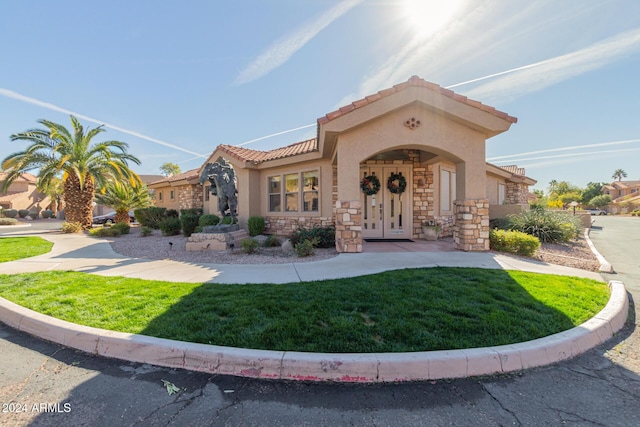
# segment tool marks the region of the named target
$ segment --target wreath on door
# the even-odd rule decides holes
[[[392,173],[387,181],[387,188],[391,193],[398,194],[405,192],[407,184],[405,177],[400,173]]]
[[[374,175],[370,175],[363,178],[360,184],[361,190],[367,195],[374,195],[378,193],[380,189],[380,182],[378,178]]]

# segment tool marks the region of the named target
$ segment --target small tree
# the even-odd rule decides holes
[[[181,173],[181,169],[177,164],[169,162],[166,162],[161,165],[160,169],[161,173],[165,176],[170,176],[177,175]]]
[[[594,197],[590,200],[588,204],[592,206],[594,206],[598,208],[602,208],[608,206],[612,201],[610,195],[599,195]]]
[[[153,204],[146,185],[139,185],[133,186],[126,182],[117,182],[110,182],[102,188],[100,192],[96,195],[96,202],[113,208],[116,212],[114,222],[118,223],[122,222],[127,224],[130,222],[129,211],[134,209],[147,207]]]

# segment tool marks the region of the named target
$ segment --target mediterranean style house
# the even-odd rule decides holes
[[[612,199],[612,203],[609,208],[611,213],[624,213],[634,209],[638,206],[640,206],[640,181],[615,181],[610,184],[604,185],[602,188],[602,193],[610,195]]]
[[[317,119],[317,137],[270,151],[263,151],[228,145],[218,145],[202,167],[148,186],[156,191],[156,205],[179,208],[203,206],[205,212],[216,213],[217,203],[208,191],[208,181],[201,190],[196,186],[200,170],[208,163],[223,159],[233,166],[237,179],[239,223],[244,227],[249,216],[263,216],[269,233],[288,235],[298,227],[334,225],[336,229],[336,247],[339,252],[361,252],[364,239],[423,239],[423,223],[432,221],[441,225],[445,236],[453,236],[455,248],[467,251],[489,250],[489,219],[528,208],[528,187],[537,182],[525,176],[524,170],[515,166],[497,167],[485,161],[485,140],[508,130],[517,118],[414,76],[405,82],[354,102]]]
[[[39,213],[50,206],[50,200],[48,196],[42,193],[37,190],[37,176],[27,173],[22,173],[16,180],[11,183],[6,192],[0,192],[0,207],[4,209],[27,210]],[[7,175],[5,172],[0,172],[0,182],[4,181]]]

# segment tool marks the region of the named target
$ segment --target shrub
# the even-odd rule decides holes
[[[190,237],[195,231],[199,224],[199,216],[185,213],[180,216],[180,220],[183,233],[184,237]]]
[[[20,218],[26,218],[30,213],[30,211],[25,209],[21,209],[17,211]]]
[[[103,227],[92,229],[89,232],[91,236],[98,237],[119,237],[122,233],[118,227],[114,226],[112,227]]]
[[[221,224],[228,225],[232,224],[237,223],[237,218],[235,221],[230,215],[226,216],[222,219]]]
[[[246,238],[241,241],[241,246],[244,251],[248,254],[251,254],[256,252],[259,246],[259,243],[255,240],[251,238]]]
[[[186,215],[190,215],[201,216],[203,213],[203,209],[201,208],[190,208],[186,209],[181,209],[180,212],[180,216]]]
[[[3,215],[8,218],[15,218],[17,215],[18,217],[18,211],[14,209],[6,209],[4,210],[3,211]]]
[[[160,222],[164,220],[167,216],[167,212],[166,208],[156,207],[148,207],[134,210],[134,216],[136,220],[141,226],[145,226],[149,227],[153,229],[160,229]]]
[[[119,231],[121,235],[122,234],[129,234],[130,232],[131,226],[128,224],[120,222],[121,223],[117,223],[112,226],[111,229],[115,229]]]
[[[27,216],[29,216],[33,219],[38,219],[39,217],[39,212],[35,211],[29,211],[29,215]]]
[[[255,236],[263,234],[265,227],[265,221],[263,217],[257,216],[253,216],[248,219],[248,228],[250,236]]]
[[[66,221],[62,223],[61,227],[61,231],[64,233],[78,233],[82,231],[83,227],[81,223],[77,222],[68,222]]]
[[[511,253],[519,255],[528,256],[533,255],[540,246],[540,242],[537,237],[518,231],[511,231],[494,229],[490,231],[490,241],[491,249],[501,252]]]
[[[168,217],[160,222],[159,227],[162,232],[163,236],[171,236],[179,234],[181,230],[181,222],[179,218],[173,217]]]
[[[153,229],[149,227],[145,226],[142,226],[140,230],[140,233],[141,237],[145,237],[149,236],[153,233]]]
[[[298,257],[305,257],[314,255],[314,247],[317,243],[317,238],[316,241],[306,239],[299,243],[294,246],[294,250]]]
[[[166,216],[172,218],[177,218],[179,217],[179,213],[177,210],[173,209],[168,209],[166,212]]]
[[[536,237],[542,242],[555,243],[562,242],[566,242],[577,237],[583,228],[579,218],[568,214],[564,212],[556,212],[544,210],[530,210],[518,214],[509,216],[510,225],[510,229],[526,233]]]
[[[19,223],[19,222],[17,219],[13,218],[0,218],[0,225],[15,225]]]
[[[264,246],[267,247],[276,247],[281,245],[280,239],[275,235],[270,235],[265,241]]]
[[[213,226],[217,225],[220,221],[220,217],[214,214],[206,214],[199,217],[199,225],[200,227],[209,226]]]
[[[41,212],[42,218],[47,219],[49,218],[53,218],[54,214],[52,210],[44,210]]]
[[[330,248],[335,247],[335,227],[331,226],[323,227],[315,226],[311,228],[300,228],[293,233],[290,237],[291,242],[294,247],[298,244],[306,240],[309,240],[315,242],[315,246],[319,248]]]

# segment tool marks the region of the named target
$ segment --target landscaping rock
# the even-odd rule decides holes
[[[290,239],[287,239],[283,241],[281,245],[281,248],[284,253],[293,253],[294,251],[294,249]]]
[[[252,237],[252,239],[257,242],[261,247],[265,246],[265,242],[267,241],[268,237],[269,236],[262,235],[259,235]]]

